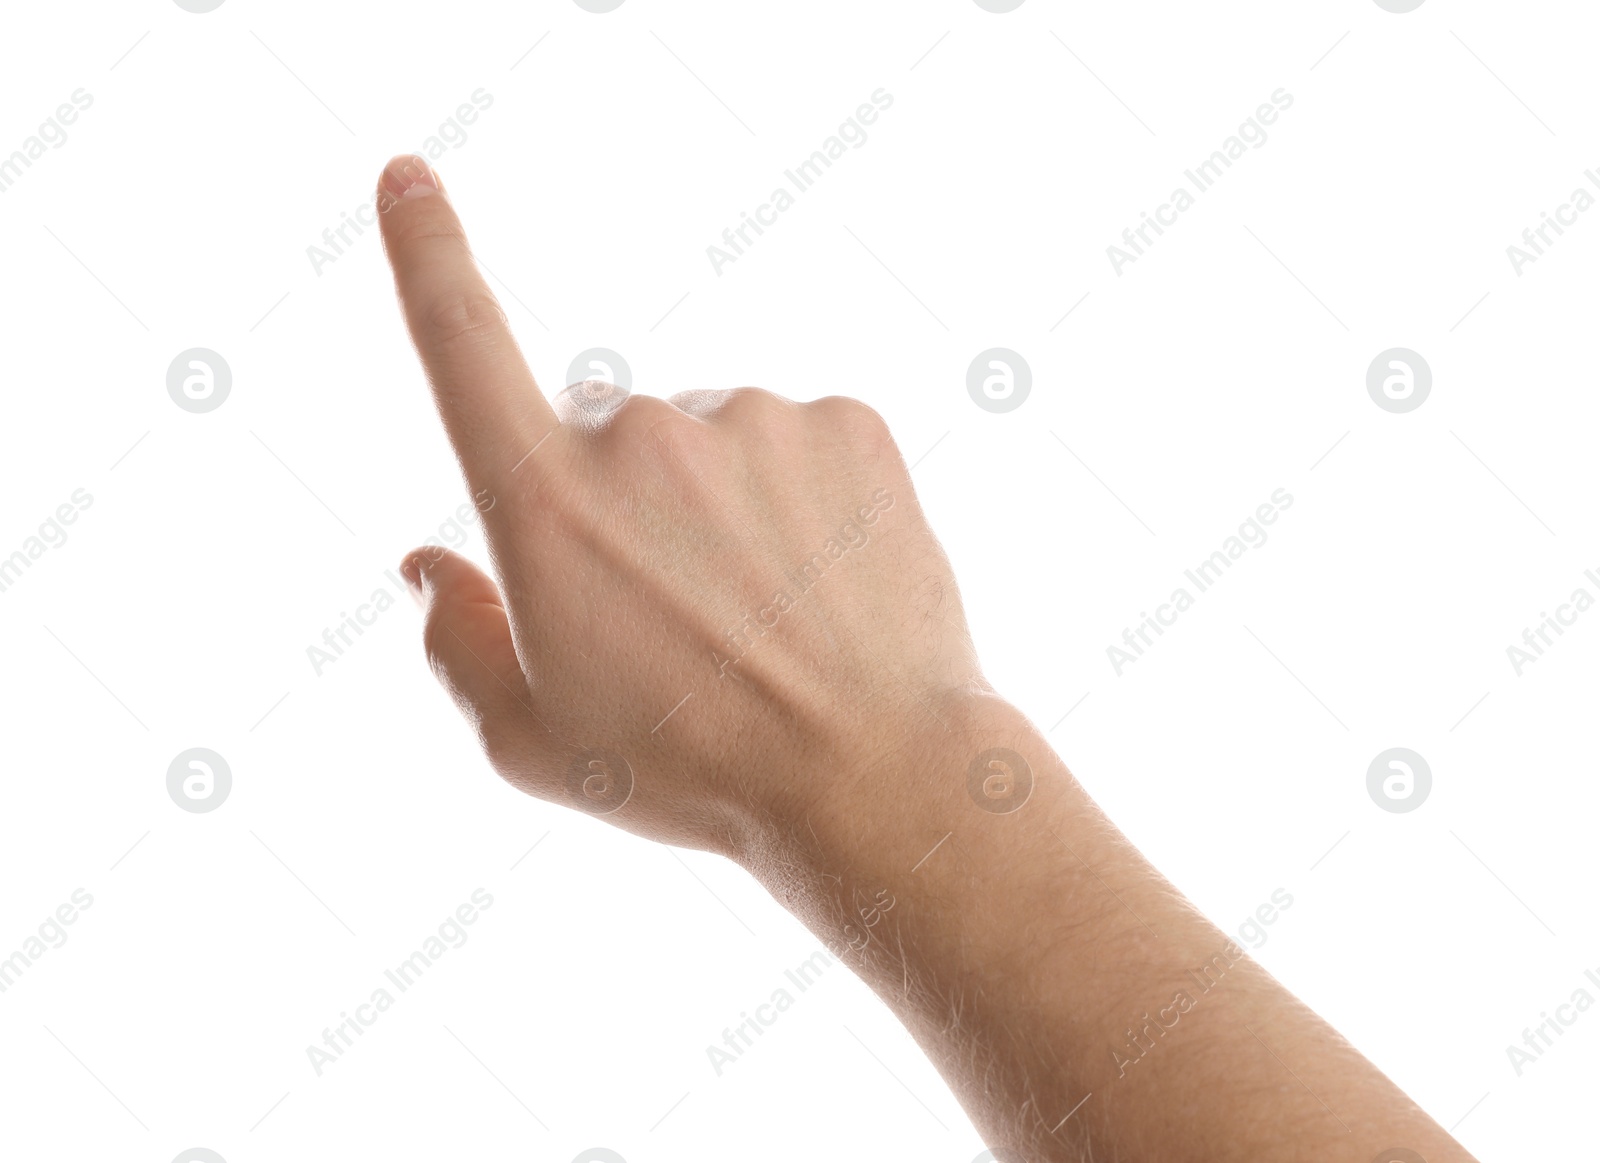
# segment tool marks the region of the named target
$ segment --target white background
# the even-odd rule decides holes
[[[1592,1155],[1600,1012],[1588,1011],[1520,1078],[1505,1051],[1600,968],[1592,869],[1598,612],[1585,616],[1519,677],[1505,651],[1600,566],[1593,514],[1593,317],[1600,214],[1585,216],[1519,276],[1505,252],[1597,166],[1593,24],[1585,5],[1431,1],[1403,16],[1366,1],[1095,6],[1033,0],[1002,16],[963,0],[772,5],[636,0],[597,16],[565,0],[420,4],[234,0],[203,16],[161,1],[9,7],[0,82],[0,156],[17,148],[80,87],[94,103],[0,198],[7,422],[0,426],[0,556],[10,555],[78,488],[94,502],[0,599],[6,748],[0,834],[0,958],[81,887],[95,902],[0,999],[0,1155],[165,1162],[199,1144],[234,1162],[457,1158],[567,1160],[598,1144],[628,1159],[972,1159],[984,1145],[915,1046],[863,985],[836,965],[719,1078],[705,1051],[820,946],[735,866],[647,844],[511,790],[490,773],[421,659],[418,612],[385,571],[447,523],[465,496],[401,325],[375,229],[317,273],[306,250],[365,201],[386,158],[418,148],[479,88],[494,102],[438,164],[543,385],[557,390],[577,352],[598,344],[625,354],[637,392],[758,384],[796,398],[853,393],[888,417],[955,566],[990,680],[1036,720],[1114,819],[1218,923],[1231,931],[1279,887],[1295,898],[1254,954],[1484,1159]],[[1279,487],[1295,498],[1269,534],[1120,678],[1105,651]],[[305,1052],[480,886],[495,902],[448,955],[319,1078]],[[716,274],[705,251],[880,87],[894,106],[745,256]],[[1294,105],[1139,261],[1117,275],[1105,251],[1281,87]],[[967,363],[992,345],[1015,349],[1033,369],[1032,396],[1006,415],[981,411],[966,394]],[[1368,762],[1395,745],[1427,757],[1434,789],[1416,812],[1382,812],[1365,790]],[[1395,416],[1367,396],[1367,364],[1393,345],[1421,352],[1435,381],[1422,408]],[[191,815],[167,798],[168,762],[197,745],[224,755],[235,782],[219,810]],[[189,414],[166,395],[167,364],[196,345],[226,357],[234,388],[216,412]],[[318,676],[306,648],[380,587],[402,599]]]

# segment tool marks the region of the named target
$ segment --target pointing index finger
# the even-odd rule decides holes
[[[382,233],[407,325],[428,377],[440,414],[470,483],[487,482],[506,474],[559,425],[553,411],[542,395],[510,331],[505,315],[475,264],[463,227],[432,168],[418,155],[402,155],[392,159],[380,177],[377,202]]]

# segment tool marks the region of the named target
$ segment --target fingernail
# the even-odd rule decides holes
[[[403,155],[392,160],[386,168],[383,177],[383,187],[393,198],[400,199],[432,195],[441,191],[438,179],[426,161],[417,155]]]

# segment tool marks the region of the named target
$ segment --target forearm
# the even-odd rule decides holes
[[[926,711],[927,726],[854,783],[850,794],[807,803],[752,845],[744,861],[772,892],[842,956],[899,1016],[945,1076],[992,1149],[1008,1148],[1026,1159],[1258,1160],[1264,1157],[1369,1163],[1386,1148],[1407,1147],[1433,1163],[1470,1157],[1375,1068],[1197,912],[1106,820],[1030,723],[998,699],[963,700]],[[1017,753],[1031,770],[1032,794],[1016,811],[986,810],[969,792],[969,765],[994,747]]]
[[[385,171],[377,203],[403,309],[467,477],[479,499],[499,583],[453,553],[420,553],[403,568],[426,601],[428,658],[503,776],[530,792],[596,813],[645,837],[735,854],[859,972],[926,1047],[991,1143],[1033,1159],[1371,1160],[1398,1146],[1438,1163],[1467,1157],[1383,1077],[1195,912],[1101,816],[1039,735],[1008,705],[969,693],[983,685],[951,571],[909,487],[909,472],[881,417],[858,402],[830,396],[801,405],[755,389],[656,400],[588,381],[545,401],[521,357],[437,177],[421,158],[399,157]],[[997,811],[981,785],[1003,792],[1006,754],[1023,755],[1035,788],[1018,811]]]

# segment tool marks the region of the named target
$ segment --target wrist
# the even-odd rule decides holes
[[[994,694],[959,690],[935,701],[919,700],[890,712],[879,709],[818,758],[790,776],[766,799],[746,829],[735,859],[755,874],[769,860],[822,857],[826,853],[868,844],[884,857],[912,847],[925,831],[936,839],[958,821],[981,809],[966,789],[966,763],[982,751],[1004,748],[1020,756],[1031,750],[1023,740],[1032,730],[1018,710]],[[1011,791],[1014,798],[1022,785],[1032,785],[1035,765],[1024,758],[1027,768]],[[1004,814],[1004,799],[991,799],[992,814]],[[797,836],[804,838],[803,853],[792,852]]]
[[[921,708],[920,723],[884,735],[876,746],[858,745],[854,764],[839,760],[834,779],[788,790],[749,833],[734,857],[828,944],[868,956],[874,941],[914,920],[920,935],[1021,945],[1004,915],[1036,908],[1072,927],[1085,908],[1098,911],[1079,884],[1082,866],[1073,854],[1106,832],[1103,818],[1034,726],[1015,708],[992,693],[968,692]],[[876,928],[884,899],[916,904],[899,910],[888,931]],[[1016,956],[1036,956],[1037,949],[1016,948]]]

